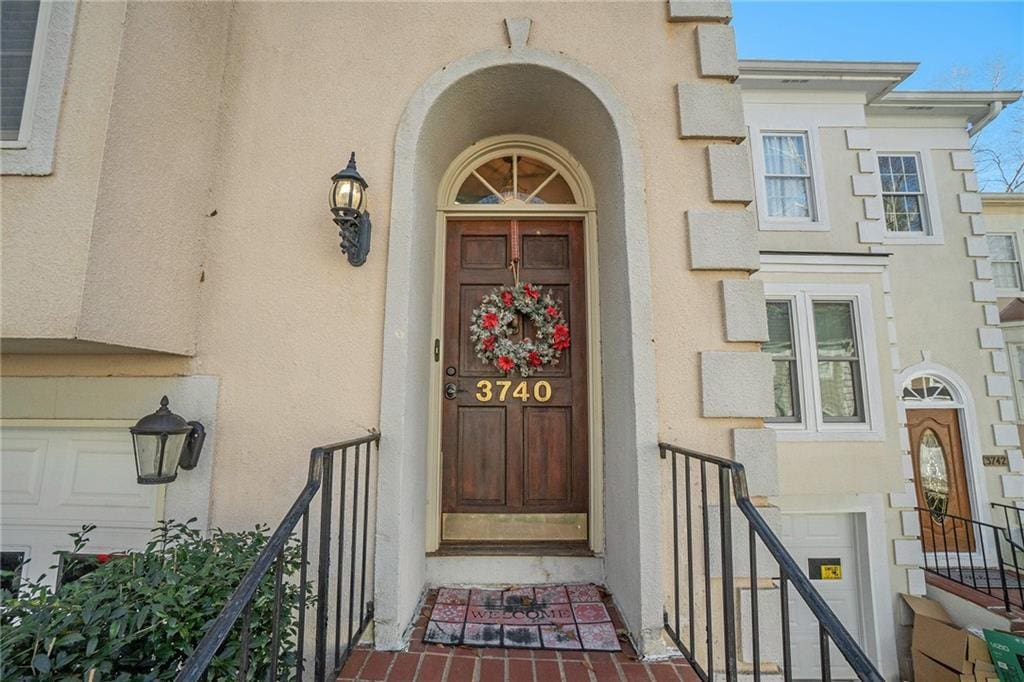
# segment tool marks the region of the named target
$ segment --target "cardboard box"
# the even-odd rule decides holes
[[[937,679],[976,682],[975,662],[991,663],[987,642],[982,639],[955,625],[940,603],[921,597],[902,595],[905,602],[913,613],[912,645],[915,676],[917,680]],[[919,662],[923,669],[918,671]],[[946,671],[940,670],[936,664]]]
[[[1024,682],[1024,638],[1008,632],[986,629],[984,632],[1000,682]]]

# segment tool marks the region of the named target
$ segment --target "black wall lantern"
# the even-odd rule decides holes
[[[139,484],[160,484],[174,482],[179,467],[189,470],[196,466],[205,438],[205,430],[201,422],[187,421],[169,410],[167,397],[163,396],[157,411],[140,419],[131,429]]]
[[[365,263],[370,249],[370,240],[372,227],[369,213],[365,209],[365,204],[367,184],[357,171],[354,151],[346,167],[332,177],[333,185],[330,196],[330,205],[334,218],[334,222],[338,225],[342,251],[347,255],[349,263],[354,266],[360,266]]]

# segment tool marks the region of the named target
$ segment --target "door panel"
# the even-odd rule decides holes
[[[586,305],[583,228],[579,220],[453,220],[446,225],[446,241],[442,386],[450,384],[453,397],[442,399],[442,539],[507,540],[510,527],[532,539],[585,538],[585,517],[589,505]],[[556,365],[541,368],[533,376],[505,375],[476,357],[468,329],[473,311],[494,288],[515,283],[510,265],[514,245],[519,247],[519,280],[540,286],[558,301],[571,331],[571,345]],[[535,333],[529,321],[521,321],[516,341]],[[494,531],[488,536],[486,514],[494,514]]]
[[[975,551],[974,534],[970,524],[959,519],[972,519],[971,506],[964,461],[958,409],[912,409],[907,411],[907,417],[918,507],[931,510],[931,513],[919,513],[924,551],[935,552]]]

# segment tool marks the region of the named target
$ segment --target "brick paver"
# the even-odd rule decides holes
[[[339,680],[384,680],[391,682],[619,682],[697,682],[697,676],[683,659],[651,662],[639,661],[629,641],[622,641],[623,651],[618,653],[458,647],[423,644],[421,640],[435,595],[431,594],[416,623],[407,652],[377,652],[363,646],[355,650],[339,676]],[[609,599],[606,604],[617,628],[622,628],[620,616]]]

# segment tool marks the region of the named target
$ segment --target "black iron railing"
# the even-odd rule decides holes
[[[662,459],[671,459],[672,495],[673,587],[669,596],[671,607],[665,609],[665,630],[702,680],[710,682],[718,675],[731,682],[738,679],[738,615],[736,601],[737,589],[749,589],[749,638],[749,670],[743,672],[757,682],[762,678],[762,662],[762,639],[767,633],[759,608],[760,591],[768,581],[778,592],[780,612],[779,634],[782,660],[777,662],[786,681],[793,677],[789,595],[792,587],[818,622],[817,642],[820,680],[832,680],[831,643],[860,680],[883,681],[876,667],[831,610],[749,498],[744,467],[737,462],[664,443],[659,444]],[[747,537],[737,540],[747,547],[749,573],[738,581],[734,550],[732,499],[747,525]],[[772,561],[772,572],[759,575],[758,544]],[[680,574],[683,561],[685,576]],[[698,610],[703,600],[703,614]]]
[[[1013,506],[1000,503],[991,503],[996,520],[1000,514],[1001,514],[1011,542],[1020,549],[1024,543],[1024,509]]]
[[[1008,528],[951,514],[937,514],[928,509],[916,508],[919,517],[924,565],[926,571],[999,600],[1008,613],[1012,607],[1024,608],[1024,585],[1021,578],[1019,553],[1022,548],[1011,538]]]
[[[379,442],[380,434],[374,433],[367,436],[312,449],[307,483],[255,561],[176,677],[176,682],[195,682],[204,678],[215,661],[223,667],[225,655],[232,659],[228,666],[237,679],[302,680],[311,657],[314,681],[323,682],[342,668],[373,617],[372,584],[367,586],[370,497],[376,494],[375,462],[370,452]],[[253,613],[260,585],[269,578],[274,584],[269,656],[257,671],[251,658],[254,638],[265,638],[266,632],[254,632]],[[294,599],[286,600],[286,556],[297,541],[300,558]],[[306,653],[306,610],[315,607],[311,656]],[[319,515],[315,564],[310,564],[310,530]],[[333,493],[335,475],[334,460],[340,452],[339,491],[336,499]],[[285,650],[284,630],[294,634],[292,651]],[[336,554],[335,571],[331,571],[332,547]],[[318,515],[313,515],[315,501],[319,501]],[[332,536],[332,527],[336,521],[338,530]],[[232,644],[237,631],[238,647]],[[315,597],[309,594],[315,584]],[[330,643],[333,622],[333,648]]]

